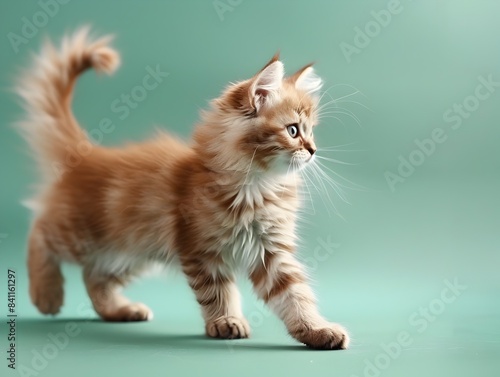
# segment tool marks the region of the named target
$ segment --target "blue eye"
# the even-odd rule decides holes
[[[287,126],[287,130],[289,134],[292,138],[296,138],[297,137],[299,132],[298,125],[299,124],[292,124]]]

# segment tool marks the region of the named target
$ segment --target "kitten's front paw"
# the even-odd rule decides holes
[[[303,327],[291,333],[292,336],[309,347],[314,349],[329,350],[347,349],[350,341],[347,331],[341,326],[335,323],[331,323],[326,326],[318,328]]]
[[[206,324],[206,334],[211,337],[216,338],[229,339],[233,339],[248,338],[250,335],[250,328],[248,323],[246,319],[242,317],[241,318],[229,316],[219,318]]]

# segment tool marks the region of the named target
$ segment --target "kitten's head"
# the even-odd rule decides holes
[[[317,122],[318,93],[322,85],[322,80],[315,74],[311,65],[307,65],[291,76],[285,77],[283,64],[276,54],[255,76],[250,79],[232,84],[224,91],[220,97],[212,101],[212,110],[203,113],[203,123],[196,131],[194,137],[197,147],[213,165],[224,169],[244,171],[259,171],[285,174],[290,171],[303,168],[314,158],[316,147],[314,142],[313,129]]]

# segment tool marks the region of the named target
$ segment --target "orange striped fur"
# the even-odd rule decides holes
[[[88,68],[111,74],[119,65],[119,55],[109,46],[110,38],[90,39],[87,29],[83,29],[64,39],[59,49],[47,42],[31,68],[21,79],[18,89],[26,107],[26,116],[19,127],[34,152],[42,177],[39,188],[31,203],[35,215],[29,240],[28,262],[31,300],[43,314],[57,314],[63,303],[63,279],[59,264],[65,260],[82,266],[85,285],[97,313],[107,321],[138,321],[152,319],[152,311],[141,303],[132,303],[120,293],[124,285],[156,263],[178,265],[185,274],[201,308],[208,336],[222,338],[244,338],[250,336],[250,328],[241,311],[239,293],[235,281],[238,271],[249,277],[257,293],[284,322],[290,334],[299,341],[318,349],[339,349],[348,347],[349,337],[340,325],[328,322],[319,314],[303,268],[294,256],[296,245],[296,215],[299,205],[297,172],[312,160],[316,149],[312,132],[317,120],[318,93],[322,82],[309,65],[288,78],[284,76],[283,66],[277,55],[251,79],[231,84],[202,114],[189,145],[167,134],[160,134],[153,140],[120,148],[107,148],[92,144],[73,116],[71,109],[71,97],[77,77]],[[65,170],[69,150],[88,150],[76,164]]]

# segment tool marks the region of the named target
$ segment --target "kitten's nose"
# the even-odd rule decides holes
[[[307,149],[311,155],[312,157],[316,151],[316,149],[311,146],[309,146],[305,149]]]

